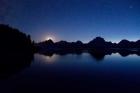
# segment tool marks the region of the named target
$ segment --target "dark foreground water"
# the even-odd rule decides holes
[[[0,81],[0,93],[8,93],[6,92],[15,93],[37,93],[35,92],[42,93],[53,93],[51,92],[58,93],[64,92],[66,93],[70,92],[71,93],[77,93],[75,92],[82,93],[80,92],[89,93],[140,93],[140,56],[134,55],[130,55],[126,57],[123,57],[118,54],[107,55],[99,60],[87,53],[84,53],[80,55],[73,54],[63,55],[55,55],[51,56],[51,57],[38,54],[34,54],[34,59],[30,65],[15,73],[11,75],[6,78],[1,78]]]

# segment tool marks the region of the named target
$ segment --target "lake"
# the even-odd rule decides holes
[[[131,55],[124,57],[123,57],[117,53],[116,54],[108,55],[104,56],[99,59],[88,53],[83,53],[81,54],[75,54],[59,55],[55,54],[51,56],[47,56],[39,54],[35,54],[33,59],[30,65],[15,73],[11,75],[7,78],[4,78],[0,79],[0,93],[8,93],[6,92],[13,93],[22,93],[20,92],[27,93],[35,92],[42,93],[63,92],[67,93],[68,92],[72,93],[73,92],[83,92],[87,93],[91,92],[98,93],[140,93],[140,56],[135,55]]]

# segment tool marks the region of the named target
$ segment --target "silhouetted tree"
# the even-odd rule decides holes
[[[15,74],[20,71],[24,68],[29,66],[33,57],[33,51],[34,53],[33,49],[34,49],[31,39],[30,35],[26,35],[26,34],[21,32],[17,29],[13,28],[7,25],[1,24],[0,25],[0,60],[1,58],[0,65],[0,79],[8,78],[10,76],[14,74]]]
[[[0,24],[0,50],[3,56],[4,54],[9,55],[18,54],[18,53],[22,55],[25,55],[31,53],[29,54],[33,53],[33,45],[31,40],[30,35],[26,35],[26,34],[21,32],[17,29],[11,27],[7,25]]]

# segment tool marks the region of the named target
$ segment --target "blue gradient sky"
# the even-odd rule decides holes
[[[124,38],[130,40],[135,40],[140,39],[140,0],[1,0],[0,3],[0,11],[1,11],[0,15],[1,23],[5,23],[15,27],[26,33],[31,35],[32,39],[36,41],[41,41],[45,40],[48,36],[55,37],[55,41],[64,40],[71,41],[75,41],[80,40],[84,42],[89,42],[87,41],[91,40],[97,36],[101,36],[108,40],[115,42],[117,42]]]

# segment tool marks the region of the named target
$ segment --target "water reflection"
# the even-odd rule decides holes
[[[95,61],[100,61],[104,60],[106,54],[103,52],[90,52],[90,55],[95,59],[97,60]]]
[[[52,56],[36,54],[34,55],[34,59],[32,63],[26,58],[22,57],[18,59],[13,59],[22,62],[22,64],[20,64],[13,66],[11,65],[12,74],[17,76],[11,78],[9,77],[6,82],[1,83],[0,86],[4,87],[4,91],[7,89],[11,89],[10,92],[15,93],[27,92],[34,93],[36,92],[41,93],[63,92],[61,91],[66,92],[69,90],[71,93],[76,91],[79,92],[87,92],[87,90],[92,92],[99,93],[115,93],[114,90],[117,90],[116,93],[133,93],[139,90],[140,79],[140,57],[135,55],[131,55],[126,57],[123,57],[117,53],[116,54],[112,53],[112,55],[107,55],[101,52],[99,53],[92,53],[92,55],[88,53],[83,53],[79,55],[75,54],[71,54],[63,55],[53,54]],[[94,59],[96,58],[100,59],[101,63],[99,64],[98,60]],[[4,72],[8,73],[10,69],[9,68],[8,71],[4,71]],[[13,71],[12,68],[17,68],[17,69]],[[24,68],[29,67],[26,69]]]
[[[66,53],[68,52],[62,53],[43,53],[43,55],[47,56],[45,57],[47,61],[48,59],[48,62],[53,59],[56,59],[56,55],[64,56],[69,54],[78,55],[82,55],[84,53],[89,53],[93,59],[95,59],[97,61],[103,61],[106,55],[109,55],[116,54],[116,53],[122,56],[122,57],[126,57],[130,55],[134,55],[134,54],[138,56],[140,56],[140,55],[139,51],[134,51],[122,49],[123,50],[116,50],[118,51],[114,50],[116,51],[112,50],[100,50],[88,51],[81,53],[83,52],[78,53],[76,52],[68,53],[70,52]]]
[[[41,57],[39,56],[42,55],[41,58],[43,60],[45,60],[45,63],[50,64],[54,63],[59,57],[58,55],[54,54],[50,55],[52,56],[48,55],[43,56],[43,54],[41,54],[40,55],[36,55],[36,57]]]
[[[139,87],[140,82],[139,77],[140,79],[140,67],[139,69],[140,63],[140,59],[139,57],[135,55],[131,55],[126,57],[123,57],[118,53],[110,55],[107,55],[103,58],[105,59],[100,61],[103,63],[99,64],[98,65],[98,61],[93,57],[97,54],[95,54],[94,53],[92,57],[91,54],[87,53],[83,53],[80,55],[72,54],[62,55],[58,55],[54,54],[56,57],[57,55],[57,60],[53,61],[55,63],[53,64],[48,64],[44,63],[47,62],[47,59],[43,59],[44,60],[40,61],[42,64],[40,68],[39,74],[43,75],[44,79],[42,82],[46,82],[47,88],[48,90],[49,88],[51,92],[51,88],[63,90],[66,92],[68,90],[74,91],[87,92],[86,90],[91,91],[97,93],[103,93],[103,92],[107,93],[123,93],[121,92],[128,93],[132,93],[139,90],[138,85]],[[42,55],[40,55],[36,54],[38,55],[38,59],[42,59]],[[102,52],[101,54],[98,54],[102,56]],[[114,91],[114,90],[118,90],[115,92]]]
[[[27,67],[29,67],[30,66],[33,59],[33,55],[31,54],[32,55],[28,54],[24,55],[25,56],[18,54],[15,54],[11,55],[6,55],[8,56],[4,55],[1,55],[0,58],[1,62],[0,63],[0,79],[6,79],[12,76],[13,75],[18,73]]]

